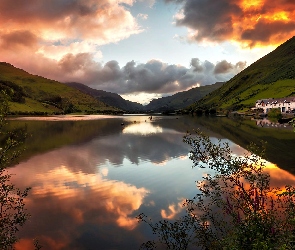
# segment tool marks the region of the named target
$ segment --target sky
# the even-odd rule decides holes
[[[63,82],[80,82],[90,87],[120,94],[125,99],[146,104],[152,99],[166,96],[195,87],[202,86],[228,80],[248,66],[274,49],[279,45],[295,35],[295,0],[125,0],[0,0],[0,61],[5,61],[30,73]]]

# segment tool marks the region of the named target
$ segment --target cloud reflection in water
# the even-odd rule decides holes
[[[145,212],[158,218],[171,219],[176,218],[183,211],[182,203],[185,198],[191,198],[196,194],[195,181],[199,180],[204,172],[199,169],[191,169],[192,163],[187,156],[190,147],[182,142],[183,133],[169,127],[159,126],[157,122],[144,122],[145,118],[141,118],[140,122],[131,123],[113,133],[101,134],[79,143],[62,147],[33,157],[10,170],[16,174],[13,181],[19,188],[31,186],[32,190],[27,202],[29,211],[33,216],[20,233],[22,239],[16,246],[17,250],[32,249],[32,239],[37,237],[45,249],[119,249],[131,249],[145,241],[145,232],[142,226],[137,223],[135,216],[141,212]],[[266,169],[271,173],[273,186],[281,186],[295,182],[295,177],[287,172],[271,166]],[[246,151],[235,144],[230,143],[231,150],[237,155],[243,155]],[[127,118],[131,121],[136,118]]]
[[[124,129],[122,133],[96,137],[86,142],[67,146],[35,156],[13,168],[11,172],[16,173],[14,181],[18,187],[32,186],[32,190],[27,202],[29,211],[32,215],[31,222],[26,224],[24,230],[20,232],[22,240],[16,245],[16,249],[32,249],[32,239],[37,237],[45,249],[85,249],[89,243],[89,249],[99,245],[101,249],[109,249],[118,247],[128,249],[130,244],[141,244],[143,236],[135,229],[138,225],[134,215],[139,213],[140,206],[151,206],[160,212],[159,204],[150,198],[145,201],[150,192],[148,188],[138,184],[132,184],[125,180],[113,179],[108,175],[113,166],[124,166],[128,164],[139,164],[143,161],[153,163],[160,163],[179,156],[185,157],[187,153],[187,146],[182,143],[182,134],[173,130],[165,130],[150,123],[131,124]],[[121,235],[117,240],[113,240],[113,235]],[[135,179],[137,173],[131,173]]]

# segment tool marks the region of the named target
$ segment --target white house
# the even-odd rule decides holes
[[[255,106],[255,108],[263,109],[264,113],[267,113],[270,109],[275,108],[280,108],[282,114],[283,113],[291,113],[295,112],[295,97],[287,97],[283,98],[274,98],[257,100]]]

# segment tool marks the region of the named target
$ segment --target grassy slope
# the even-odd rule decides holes
[[[141,104],[123,99],[119,94],[108,92],[101,90],[99,90],[93,89],[87,86],[80,83],[70,82],[64,84],[77,89],[87,94],[92,96],[98,100],[99,100],[111,106],[127,111],[136,111],[141,110],[144,108]]]
[[[211,93],[190,107],[192,108],[201,107],[205,108],[214,107],[231,108],[236,110],[245,107],[253,107],[257,99],[266,98],[275,98],[291,96],[295,95],[295,37],[293,37],[273,51],[251,65],[227,82],[219,89]]]
[[[61,111],[62,110],[54,105],[45,104],[40,100],[45,99],[54,96],[60,96],[63,102],[70,102],[74,105],[75,109],[83,111],[96,111],[115,110],[111,107],[108,107],[103,103],[90,96],[70,87],[53,80],[47,79],[43,77],[32,75],[7,63],[0,63],[0,80],[12,82],[22,87],[23,91],[25,94],[25,103],[10,102],[10,107],[11,111],[34,112],[47,112],[49,113]]]
[[[180,109],[185,107],[191,104],[200,99],[209,93],[219,88],[223,85],[223,82],[218,82],[216,83],[211,85],[207,85],[191,89],[190,90],[177,93],[171,96],[161,98],[152,100],[145,108],[147,110],[155,110],[176,109]]]

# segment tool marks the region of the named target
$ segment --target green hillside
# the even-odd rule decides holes
[[[45,114],[83,112],[89,113],[102,112],[112,112],[118,109],[113,108],[78,90],[53,80],[47,79],[46,78],[30,74],[9,64],[4,62],[0,62],[0,90],[4,90],[9,95],[10,99],[9,98],[10,112],[13,114]]]
[[[279,98],[291,96],[295,96],[295,37],[293,37],[268,54],[251,65],[227,82],[219,89],[209,94],[188,108],[190,109],[201,108],[220,108],[236,110],[253,107],[258,99],[267,98]]]
[[[157,99],[152,100],[149,104],[144,107],[145,110],[151,110],[158,111],[158,112],[170,110],[181,109],[187,107],[187,106],[192,104],[198,100],[205,96],[209,93],[221,87],[224,83],[222,82],[216,82],[215,84],[202,86],[191,89],[187,91],[179,92],[171,96],[164,97]]]
[[[127,100],[123,99],[119,94],[108,92],[101,90],[94,89],[80,83],[70,82],[64,83],[69,86],[77,89],[86,94],[90,95],[96,99],[113,107],[126,111],[131,111],[136,112],[142,110],[143,110],[143,106],[141,104]]]

